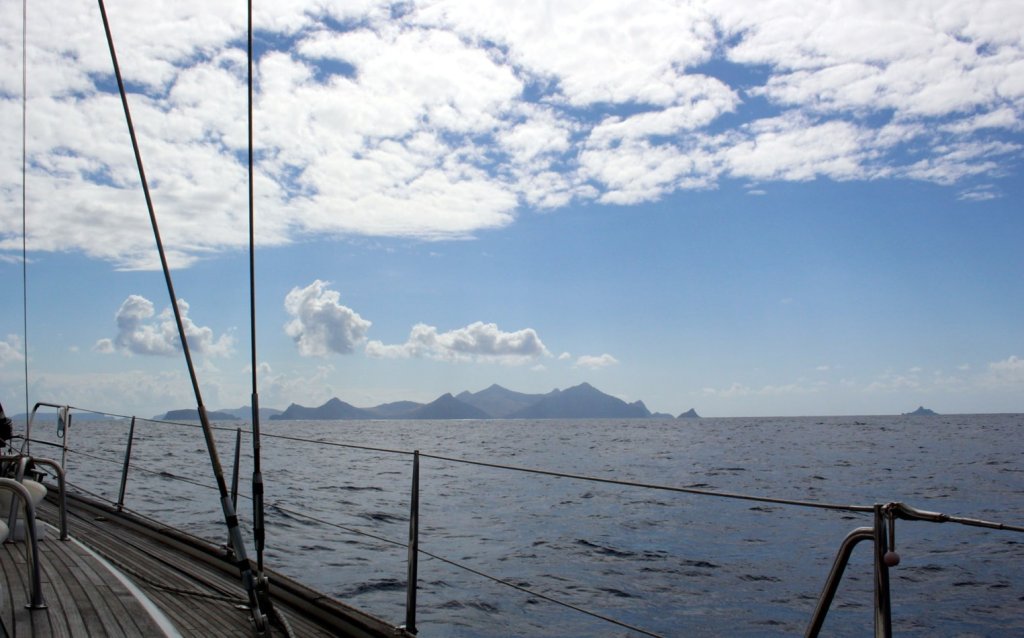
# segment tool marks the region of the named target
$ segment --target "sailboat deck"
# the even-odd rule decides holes
[[[19,636],[163,636],[164,630],[124,582],[118,579],[108,565],[113,565],[149,598],[181,636],[253,636],[244,590],[237,575],[224,570],[224,560],[183,551],[179,543],[159,538],[168,530],[138,528],[137,522],[122,520],[121,516],[75,502],[69,505],[68,518],[71,541],[60,541],[57,529],[49,526],[39,544],[42,588],[47,609],[32,610],[25,608],[31,594],[24,542],[0,544],[0,635]],[[272,581],[275,608],[284,616],[296,636],[381,635],[402,634],[372,618],[345,619],[340,626],[329,611],[294,608],[278,598]],[[40,506],[39,519],[57,526],[57,508],[46,501]],[[332,601],[314,600],[313,605],[340,606]],[[319,598],[315,592],[303,591],[299,598]],[[275,628],[272,635],[286,635]]]

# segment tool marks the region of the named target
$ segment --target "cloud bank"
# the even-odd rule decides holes
[[[475,322],[465,327],[442,333],[435,327],[420,323],[414,326],[407,341],[402,344],[386,345],[379,341],[370,341],[366,346],[366,355],[377,358],[425,358],[453,362],[491,362],[512,365],[526,364],[551,355],[534,329],[528,328],[512,332],[504,332],[494,323]]]
[[[255,16],[263,47],[257,63],[256,124],[258,243],[287,243],[310,235],[457,238],[510,224],[524,211],[558,209],[574,202],[629,204],[651,201],[682,190],[712,188],[727,179],[767,181],[910,179],[957,186],[967,201],[999,196],[985,181],[1005,174],[1007,161],[1020,157],[1024,99],[1024,10],[1019,5],[981,1],[829,4],[796,0],[751,5],[712,0],[700,3],[565,2],[552,4],[436,0],[402,4],[365,1],[340,5],[300,0],[261,8]],[[113,6],[111,15],[157,209],[174,263],[180,265],[245,243],[238,211],[245,210],[245,74],[243,9],[192,2]],[[34,4],[30,38],[29,209],[46,209],[54,218],[47,228],[32,227],[32,250],[76,250],[127,268],[152,268],[135,169],[118,101],[110,91],[111,73],[96,7],[51,1]],[[0,130],[0,251],[16,251],[20,202],[20,130]],[[20,119],[20,68],[0,71],[0,112],[6,122]],[[20,20],[0,24],[0,46],[7,59],[20,59]],[[21,11],[13,0],[1,0],[6,16]]]

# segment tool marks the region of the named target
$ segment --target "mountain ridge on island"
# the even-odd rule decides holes
[[[215,410],[207,410],[207,418],[212,421],[251,420],[252,416],[252,406],[242,406],[238,408],[226,408]],[[155,420],[184,421],[199,421],[198,411],[195,407],[182,409],[170,410],[161,415],[154,416]],[[261,420],[267,420],[283,411],[277,409],[260,407],[259,412]]]
[[[318,407],[309,407],[293,404],[279,414],[271,416],[270,420],[371,420],[380,419],[395,420],[512,419],[638,418],[649,418],[666,415],[652,414],[641,400],[629,403],[602,392],[588,383],[582,383],[565,390],[556,389],[546,394],[529,394],[509,390],[497,384],[475,393],[465,391],[455,395],[445,393],[430,403],[424,404],[411,401],[399,401],[368,408],[358,408],[335,397]]]
[[[912,412],[904,413],[903,412],[902,416],[935,416],[938,414],[930,409],[920,406],[917,409]]]

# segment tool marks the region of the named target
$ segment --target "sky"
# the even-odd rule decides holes
[[[1019,2],[708,1],[404,2],[285,0],[255,6],[254,179],[256,231],[256,345],[261,406],[318,405],[334,397],[362,407],[403,399],[427,402],[446,392],[478,391],[494,383],[522,392],[546,392],[584,382],[655,411],[720,416],[899,414],[924,405],[941,413],[1024,412],[1024,5]],[[38,400],[143,417],[194,405],[96,2],[31,2],[27,22],[27,91],[23,93],[21,2],[0,0],[0,283],[0,399],[11,414]],[[207,408],[250,405],[250,363],[245,2],[108,0],[107,9],[158,219]]]

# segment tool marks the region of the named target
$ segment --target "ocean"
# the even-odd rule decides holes
[[[1024,526],[1024,415],[957,415],[925,417],[878,416],[675,420],[413,421],[263,422],[267,514],[267,565],[397,625],[403,623],[412,452],[601,478],[821,503],[865,505],[898,501],[921,509]],[[651,490],[422,457],[420,471],[420,549],[440,558],[420,557],[417,625],[420,636],[488,637],[511,636],[632,636],[635,632],[545,600],[546,596],[666,636],[790,636],[804,632],[841,541],[851,529],[872,524],[871,515]],[[890,572],[894,633],[905,636],[1024,636],[1024,533],[901,520],[896,525],[896,548],[903,561]],[[221,543],[226,535],[200,430],[139,420],[125,506]],[[69,481],[116,501],[128,422],[81,422],[69,430]],[[857,546],[822,635],[864,636],[873,628],[871,550],[867,543]],[[222,422],[216,435],[226,475],[231,480],[236,423]],[[241,493],[249,494],[251,439],[242,439]],[[52,421],[40,419],[33,437],[56,441]],[[238,508],[250,540],[251,503],[243,497]],[[447,563],[456,562],[529,591],[511,588]]]

